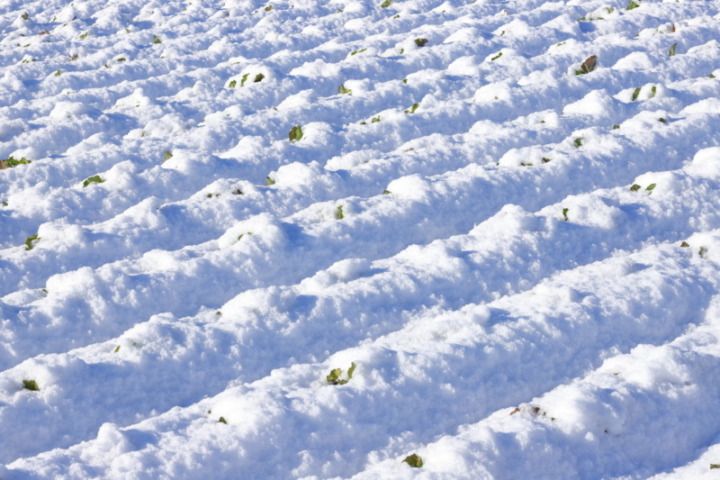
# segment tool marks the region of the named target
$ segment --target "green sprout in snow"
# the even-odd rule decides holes
[[[563,208],[562,211],[562,213],[564,221],[569,221],[568,215],[569,209],[567,208]]]
[[[244,86],[250,74],[249,73],[245,73],[241,78],[241,86]]]
[[[170,150],[165,150],[163,153],[164,156],[163,161],[166,161],[172,158],[173,156],[173,155]]]
[[[404,111],[404,113],[410,114],[415,113],[415,111],[419,108],[420,104],[418,103],[414,103],[410,108]]]
[[[336,210],[335,217],[338,220],[342,220],[344,217],[343,211],[343,207],[342,206],[338,206]]]
[[[653,183],[646,187],[646,191],[650,191],[651,192],[655,189],[656,185],[657,184]]]
[[[226,424],[228,423],[225,418],[221,416],[218,420],[218,423]]]
[[[276,181],[271,178],[270,176],[266,176],[265,183],[266,186],[271,186],[276,184]]]
[[[638,8],[640,5],[633,0],[631,0],[626,8],[626,10],[631,10],[635,8]]]
[[[494,61],[500,58],[500,56],[501,58],[503,54],[504,53],[500,52],[499,53],[491,58],[491,61]]]
[[[414,40],[415,44],[419,47],[422,47],[428,43],[428,39],[424,38],[417,38]]]
[[[29,236],[26,239],[25,243],[26,247],[26,251],[32,250],[40,239],[40,238],[37,233],[33,235]]]
[[[153,44],[158,44],[162,43],[162,41],[157,35],[153,35]]]
[[[683,241],[680,246],[682,248],[686,248],[690,247],[690,244],[688,242],[684,241]]]
[[[293,126],[288,135],[290,141],[298,141],[302,139],[303,135],[303,134],[301,126]]]
[[[344,84],[338,87],[338,93],[352,95],[352,90],[345,87]]]
[[[380,6],[382,7],[380,8],[387,8],[392,4],[392,0],[386,0],[382,2]]]
[[[710,469],[720,469],[720,464],[710,464]]]
[[[348,383],[352,379],[356,366],[356,365],[353,361],[347,373],[349,378],[345,379],[341,379],[342,369],[338,368],[333,369],[326,377],[326,381],[330,384],[335,385],[343,385]]]
[[[634,191],[632,192],[639,191],[641,187],[641,186],[637,184],[633,184],[630,188],[630,191]]]
[[[237,81],[233,79],[228,84],[228,88],[235,88],[237,84]]]
[[[413,454],[408,456],[401,462],[405,463],[414,468],[420,468],[422,467],[424,463],[422,457],[416,454]]]
[[[34,391],[39,391],[40,389],[36,381],[34,380],[24,380],[22,381],[23,385],[23,388],[27,390]]]
[[[584,139],[581,137],[579,137],[574,139],[574,144],[576,148],[582,147]]]
[[[15,159],[12,155],[6,159],[0,160],[0,170],[26,164],[33,163],[30,161],[23,157],[19,159]]]
[[[103,179],[98,175],[94,175],[86,179],[83,183],[83,188],[87,187],[91,184],[96,183],[102,183],[106,181]]]
[[[260,73],[255,76],[253,81],[254,83],[258,83],[262,81],[265,77],[264,74]]]
[[[669,48],[668,55],[671,57],[676,55],[676,53],[677,43],[675,43]]]

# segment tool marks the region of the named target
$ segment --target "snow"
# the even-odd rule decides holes
[[[485,0],[299,1],[215,0],[111,1],[87,0],[6,1],[0,4],[0,206],[0,479],[341,478],[368,479],[716,479],[720,465],[720,170],[720,4],[688,0],[599,1]],[[423,458],[419,469],[402,461],[413,453]],[[598,63],[585,74],[582,65],[595,54]]]

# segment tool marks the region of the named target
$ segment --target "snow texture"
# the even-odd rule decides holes
[[[373,0],[2,0],[0,9],[0,479],[626,479],[720,479],[720,114],[720,2],[700,0]],[[422,467],[402,461],[414,453],[422,458]]]

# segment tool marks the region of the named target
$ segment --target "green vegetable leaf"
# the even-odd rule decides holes
[[[626,10],[631,10],[640,6],[639,4],[632,0],[631,0],[626,8]]]
[[[343,94],[347,94],[351,95],[352,94],[352,90],[345,87],[344,84],[338,87],[338,93]]]
[[[338,368],[336,368],[332,370],[331,371],[326,377],[327,382],[333,384],[337,385],[340,380],[339,379],[339,378],[342,373],[342,369]]]
[[[632,192],[639,191],[641,187],[641,186],[637,184],[633,184],[630,188],[630,191],[634,191]]]
[[[26,239],[25,243],[26,247],[26,251],[32,250],[35,246],[37,242],[41,239],[38,235],[39,234],[33,234],[35,235],[28,236]]]
[[[577,149],[583,145],[583,138],[581,137],[579,137],[574,139],[574,144]]]
[[[106,181],[103,179],[98,175],[94,175],[86,179],[83,183],[83,188],[84,188],[94,183],[102,183]]]
[[[352,361],[351,366],[348,370],[348,379],[352,379],[356,366],[357,365],[353,362]]]
[[[237,81],[233,79],[228,84],[228,88],[235,88],[237,84]]]
[[[265,77],[264,74],[260,73],[256,75],[253,81],[254,83],[258,83],[262,81]]]
[[[34,391],[39,391],[40,389],[36,381],[34,380],[24,380],[22,381],[23,385],[23,388],[27,390]]]
[[[409,109],[405,110],[405,113],[410,114],[415,113],[415,111],[419,108],[420,104],[418,103],[414,103]]]
[[[720,469],[720,464],[710,464],[710,469]]]
[[[218,419],[218,423],[226,424],[228,423],[224,417],[222,416]]]
[[[288,136],[290,141],[298,141],[302,139],[303,135],[302,128],[299,126],[294,126],[290,131]]]
[[[424,463],[422,457],[416,454],[414,454],[407,456],[402,462],[406,463],[410,466],[414,468],[420,468],[422,467]]]
[[[646,188],[647,191],[651,191],[655,189],[656,185],[657,184],[653,183],[649,185]]]
[[[31,161],[26,159],[27,158],[15,159],[12,155],[6,159],[0,160],[0,170],[14,167],[18,165],[24,164],[28,164],[32,163]]]

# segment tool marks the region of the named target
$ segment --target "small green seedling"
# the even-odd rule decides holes
[[[250,74],[249,73],[245,73],[241,78],[241,88],[245,84]]]
[[[54,76],[58,77],[58,76],[62,75],[62,70],[58,69],[54,74]]]
[[[338,93],[352,95],[352,90],[345,87],[344,84],[338,87]]]
[[[218,423],[226,424],[228,423],[225,418],[221,416],[218,420]]]
[[[428,43],[428,39],[424,38],[417,38],[414,40],[415,44],[419,47],[422,47]]]
[[[29,14],[26,12],[21,15],[21,17],[22,19],[27,21],[29,18]]]
[[[491,60],[492,61],[494,61],[500,58],[500,56],[501,58],[503,54],[504,53],[500,52],[499,53],[492,57]]]
[[[35,246],[37,242],[41,239],[38,235],[39,234],[33,234],[35,235],[28,236],[26,239],[25,243],[26,247],[26,251],[32,250]]]
[[[615,123],[612,127],[613,130],[620,129],[620,125],[616,124]]]
[[[633,0],[631,0],[626,8],[626,10],[631,10],[635,8],[638,8],[640,5]]]
[[[264,74],[260,73],[256,75],[253,81],[254,83],[258,83],[262,81],[265,77]]]
[[[271,178],[270,176],[266,176],[265,183],[266,186],[271,186],[276,184],[276,181]]]
[[[574,144],[576,148],[582,147],[584,139],[581,137],[579,137],[574,139]]]
[[[302,129],[301,126],[293,126],[288,135],[290,141],[298,141],[302,139],[303,135]]]
[[[690,244],[685,241],[683,241],[680,246],[680,247],[685,248],[689,248],[690,246]]]
[[[563,208],[562,211],[562,213],[564,221],[569,221],[568,215],[569,209],[567,208]]]
[[[126,60],[126,58],[125,57],[121,57],[117,59],[117,62],[125,62]]]
[[[382,194],[384,195],[388,195],[392,193],[388,190],[386,189],[384,190],[383,190]]]
[[[664,124],[667,124],[668,123],[667,119],[666,119],[662,117],[661,117],[657,119],[659,120],[658,121]]]
[[[228,84],[228,88],[235,88],[237,84],[237,81],[233,79]]]
[[[677,43],[675,43],[669,48],[668,55],[671,57],[676,55],[676,53]]]
[[[153,35],[153,44],[158,44],[162,43],[162,41],[157,35]]]
[[[630,192],[631,191],[635,192],[640,190],[641,186],[637,184],[633,184],[630,188]]]
[[[163,161],[166,161],[172,158],[173,156],[173,155],[170,150],[165,150],[163,153],[164,156]]]
[[[347,373],[349,378],[345,379],[341,379],[342,369],[338,368],[333,369],[326,377],[326,381],[330,384],[335,385],[343,385],[348,383],[352,379],[356,366],[356,365],[353,361]]]
[[[382,2],[380,6],[382,7],[380,8],[387,8],[392,4],[392,0],[386,0]]]
[[[88,37],[89,36],[89,32],[86,32],[82,34],[78,37],[81,39],[84,39]]]
[[[655,189],[656,185],[657,184],[653,183],[649,185],[646,188],[647,191],[651,192]]]
[[[413,454],[408,456],[401,462],[406,463],[411,467],[416,468],[420,468],[422,467],[424,463],[422,457],[416,454]]]
[[[700,247],[698,251],[698,255],[702,258],[705,258],[706,254],[707,254],[708,250],[706,247],[702,246],[703,247]]]
[[[87,187],[91,184],[98,183],[103,183],[106,181],[103,179],[98,175],[94,175],[86,179],[83,183],[83,188]]]
[[[552,160],[550,158],[546,157],[542,157],[541,161],[543,162],[541,163],[548,163]]]
[[[0,160],[0,170],[17,166],[23,164],[29,164],[33,162],[23,157],[19,159],[15,159],[12,155],[6,159]]]
[[[594,70],[597,64],[597,55],[592,55],[585,60],[581,65],[580,69],[575,71],[575,75],[580,75],[589,73]]]
[[[264,11],[268,12],[272,10],[273,9],[272,5],[269,5],[264,8]]]
[[[115,349],[114,348],[113,353],[118,353],[120,350],[121,346],[119,345],[117,345]]]
[[[34,391],[39,391],[40,389],[36,381],[34,380],[24,380],[22,381],[23,385],[23,388],[27,390]]]
[[[356,55],[357,54],[365,52],[367,49],[368,48],[363,48],[361,49],[352,51],[350,54],[352,56]]]
[[[341,220],[344,219],[343,208],[342,206],[338,206],[335,213],[335,217],[337,220]]]
[[[415,113],[415,111],[419,108],[420,104],[418,103],[414,103],[409,109],[405,110],[405,113],[410,114]]]
[[[407,84],[408,83],[408,79],[406,78],[405,77],[402,81],[403,84]]]
[[[720,469],[720,464],[710,464],[710,469]]]
[[[378,115],[378,116],[372,118],[370,123],[379,123],[381,120],[381,116]]]
[[[636,101],[638,98],[641,91],[641,87],[638,87],[634,89],[632,96],[632,101]]]

